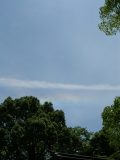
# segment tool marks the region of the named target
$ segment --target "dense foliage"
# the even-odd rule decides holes
[[[42,160],[49,151],[53,151],[72,154],[77,154],[89,156],[95,155],[98,156],[105,156],[112,160],[120,160],[120,154],[119,152],[120,146],[120,97],[118,97],[114,100],[114,104],[105,108],[102,114],[103,120],[103,128],[99,132],[93,133],[89,132],[84,128],[78,127],[70,128],[66,126],[64,112],[61,110],[54,110],[52,102],[46,102],[42,105],[37,98],[32,96],[28,97],[22,97],[18,99],[14,99],[14,100],[10,97],[4,100],[4,102],[0,104],[0,159],[5,160],[38,160]]]
[[[42,105],[40,103],[38,99],[34,97],[21,97],[23,98],[13,100],[13,99],[9,97],[1,104],[0,109],[0,159],[11,160],[22,160],[26,159],[33,160],[37,159],[37,157],[43,157],[43,155],[46,149],[50,148],[57,143],[60,139],[59,137],[62,131],[66,129],[64,113],[60,110],[54,110],[52,103],[46,102]]]
[[[100,8],[100,12],[101,22],[99,26],[101,30],[105,32],[108,35],[116,34],[117,31],[120,31],[120,0],[105,0],[105,2],[104,6]]]
[[[85,147],[87,148],[89,147],[85,145],[89,142],[90,134],[84,129],[79,127],[75,128],[68,128],[65,123],[65,118],[63,110],[54,110],[53,106],[51,102],[45,102],[44,104],[40,104],[39,100],[37,98],[30,96],[32,97],[23,97],[14,100],[9,96],[0,106],[0,159],[5,160],[32,160],[43,159],[45,154],[47,150],[59,151],[60,152],[74,153],[78,152],[79,153],[85,152]]]
[[[108,136],[110,147],[111,145],[114,149],[114,154],[111,156],[115,155],[113,156],[118,157],[115,159],[120,159],[120,97],[116,97],[113,104],[110,106],[105,107],[103,113],[102,112],[103,124],[103,128],[106,132],[106,135]]]

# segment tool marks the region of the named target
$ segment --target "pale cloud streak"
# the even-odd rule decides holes
[[[19,88],[30,89],[53,89],[70,90],[80,90],[97,91],[120,91],[120,85],[111,85],[107,84],[103,85],[105,84],[95,85],[87,85],[73,84],[57,83],[53,83],[45,81],[40,81],[32,80],[34,81],[28,80],[23,80],[11,78],[0,78],[0,86],[9,87]]]

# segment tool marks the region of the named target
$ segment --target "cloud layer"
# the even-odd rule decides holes
[[[19,88],[38,89],[53,89],[70,90],[81,90],[98,91],[120,91],[120,85],[112,85],[106,84],[104,85],[105,84],[95,85],[88,85],[74,84],[70,84],[58,83],[54,83],[43,81],[38,81],[32,80],[34,81],[28,80],[23,80],[11,78],[0,78],[0,86],[9,87]]]

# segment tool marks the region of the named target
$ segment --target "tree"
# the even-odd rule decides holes
[[[87,129],[83,128],[82,128],[78,126],[79,127],[69,128],[70,136],[69,135],[70,139],[70,143],[71,142],[69,146],[69,152],[72,153],[77,154],[90,155],[90,141],[93,133],[87,131]]]
[[[116,97],[114,101],[113,105],[105,107],[105,108],[102,114],[103,122],[103,128],[106,132],[108,135],[111,146],[113,146],[116,150],[116,151],[120,149],[120,97]]]
[[[93,134],[93,136],[91,140],[90,139],[91,152],[95,154],[94,155],[104,156],[108,156],[112,154],[114,151],[114,149],[110,146],[109,141],[108,134],[104,131],[106,130],[101,130]]]
[[[101,23],[99,25],[100,30],[104,32],[105,32],[106,35],[111,35],[116,34],[117,31],[120,31],[120,0],[105,0],[105,2],[104,7],[103,5],[100,9],[100,13]]]
[[[39,100],[35,97],[29,96],[25,96],[27,97],[23,97],[14,100],[10,97],[9,97],[3,101],[0,106],[0,159],[5,160],[33,160],[43,159],[46,150],[49,149],[56,148],[54,147],[51,148],[51,146],[60,146],[58,143],[58,136],[66,125],[65,126],[65,121],[64,112],[60,110],[54,110],[53,106],[51,102],[45,102],[44,104],[40,104]]]

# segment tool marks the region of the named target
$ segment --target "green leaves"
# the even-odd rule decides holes
[[[105,2],[104,6],[100,8],[100,13],[101,23],[99,25],[100,30],[104,32],[105,32],[106,35],[113,35],[117,33],[119,30],[120,32],[120,0],[105,0]]]
[[[110,142],[112,146],[116,146],[117,150],[120,146],[120,97],[117,97],[114,102],[114,104],[105,108],[102,114],[103,120],[103,130],[95,134],[87,131],[87,129],[79,127],[70,128],[66,126],[64,112],[61,110],[55,110],[51,102],[45,102],[44,104],[40,104],[39,100],[37,98],[30,96],[31,97],[23,97],[14,100],[9,96],[0,106],[0,159],[5,160],[33,160],[43,159],[47,151],[54,151],[75,154],[91,155],[95,151],[99,155],[110,155],[107,153],[112,153],[109,144]]]
[[[102,114],[103,122],[103,127],[106,131],[108,135],[110,140],[110,144],[116,148],[117,150],[120,146],[120,97],[116,97],[114,101],[114,104],[110,106],[105,107],[105,108]]]
[[[45,122],[41,119],[37,119],[37,116],[36,118],[32,118],[28,119],[25,125],[26,125],[26,137],[28,141],[29,144],[30,142],[34,144],[38,143],[40,140],[45,140],[46,136],[46,126]]]
[[[25,130],[23,129],[25,128],[20,125],[21,124],[16,123],[11,129],[10,136],[11,134],[11,138],[14,143],[16,143],[16,145],[19,145],[21,143],[24,136]]]
[[[64,112],[60,110],[54,110],[53,105],[51,102],[45,102],[44,104],[40,104],[39,100],[36,98],[31,96],[29,97],[25,96],[27,97],[22,97],[18,99],[13,100],[11,97],[8,97],[0,106],[0,158],[7,160],[7,159],[18,160],[37,160],[37,156],[39,159],[39,157],[43,158],[45,150],[49,148],[50,150],[52,145],[55,150],[56,145],[59,149],[58,138],[58,136],[60,132],[65,125],[65,121]]]

